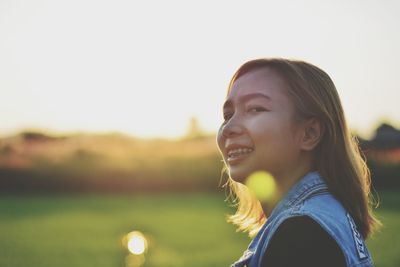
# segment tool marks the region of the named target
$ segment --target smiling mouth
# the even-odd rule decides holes
[[[229,164],[236,164],[240,162],[242,160],[246,158],[249,154],[253,152],[253,149],[251,148],[240,148],[238,149],[233,149],[229,151],[228,152],[228,156],[227,160]]]

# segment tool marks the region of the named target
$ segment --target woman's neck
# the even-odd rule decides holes
[[[261,202],[262,207],[264,211],[264,213],[268,218],[272,212],[272,211],[279,202],[286,194],[292,187],[295,184],[301,179],[308,173],[312,170],[311,164],[306,160],[304,164],[300,164],[295,168],[291,169],[291,172],[282,173],[273,175],[277,186],[277,191],[274,198],[270,199],[267,201]]]

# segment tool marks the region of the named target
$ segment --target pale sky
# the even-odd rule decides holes
[[[341,98],[350,127],[367,136],[382,117],[400,127],[400,30],[400,1],[219,1],[128,1],[70,0],[66,1],[46,0],[0,0],[0,135],[6,135],[24,129],[44,129],[57,132],[88,131],[115,131],[143,137],[175,137],[185,134],[190,116],[196,116],[206,131],[216,132],[222,120],[221,109],[229,80],[237,68],[247,60],[262,57],[284,57],[304,60],[323,68],[334,80]]]

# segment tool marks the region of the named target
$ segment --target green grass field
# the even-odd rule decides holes
[[[235,232],[235,228],[225,222],[225,215],[233,211],[224,201],[224,194],[207,194],[174,194],[133,196],[99,195],[51,196],[4,196],[0,197],[0,266],[9,267],[55,267],[91,266],[102,267],[125,266],[125,259],[129,252],[122,245],[122,237],[127,233],[134,230],[142,231],[149,240],[149,248],[144,266],[148,267],[187,266],[228,266],[239,257],[250,241],[246,235]],[[378,216],[386,226],[372,239],[367,242],[377,267],[400,266],[400,194],[396,192],[381,193],[381,205],[378,209]]]

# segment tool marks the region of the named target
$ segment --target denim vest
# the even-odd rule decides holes
[[[320,176],[318,172],[314,171],[307,174],[290,189],[274,208],[269,218],[252,241],[240,259],[231,265],[231,267],[240,267],[244,266],[251,267],[259,267],[268,245],[274,233],[282,222],[290,217],[301,216],[309,216],[315,221],[337,242],[343,253],[348,267],[369,267],[373,266],[373,261],[362,237],[356,227],[355,223],[350,215],[333,195],[329,193],[326,183]]]

